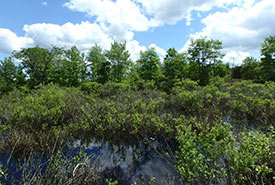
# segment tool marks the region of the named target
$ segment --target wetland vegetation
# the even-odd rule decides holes
[[[153,48],[141,53],[139,60],[132,62],[124,43],[114,42],[110,50],[104,51],[95,44],[86,56],[75,47],[69,49],[54,47],[50,50],[39,47],[24,49],[15,53],[0,63],[0,175],[2,184],[209,184],[275,184],[275,131],[274,127],[275,115],[275,45],[275,37],[271,36],[265,39],[261,52],[263,57],[260,62],[253,58],[246,58],[241,66],[233,67],[222,62],[222,45],[220,41],[203,38],[192,40],[187,53],[179,53],[173,48],[169,49],[162,62]],[[166,176],[156,176],[157,172],[170,174]],[[106,161],[112,161],[112,165],[107,165]],[[169,172],[162,171],[167,168]],[[14,61],[20,61],[19,65]]]

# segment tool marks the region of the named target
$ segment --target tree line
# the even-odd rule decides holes
[[[114,41],[109,50],[104,50],[96,44],[90,49],[87,55],[82,52],[75,46],[68,49],[60,47],[53,47],[49,49],[42,48],[38,46],[31,48],[25,48],[12,53],[11,57],[7,58],[0,62],[0,92],[5,93],[19,87],[24,86],[32,89],[41,84],[43,85],[53,83],[68,87],[77,87],[86,82],[94,82],[102,84],[109,82],[121,83],[122,82],[132,84],[138,87],[149,85],[169,91],[177,82],[187,78],[198,82],[198,84],[203,86],[209,84],[211,80],[217,77],[227,77],[249,79],[260,82],[271,80],[275,82],[275,36],[270,36],[265,39],[261,49],[261,60],[259,61],[251,57],[246,58],[241,66],[231,68],[228,64],[224,64],[222,60],[224,55],[221,53],[222,47],[222,42],[218,40],[208,39],[205,37],[194,40],[193,38],[186,52],[180,53],[174,48],[169,48],[162,62],[154,47],[140,53],[140,58],[136,61],[131,61],[129,52],[126,48],[126,42],[121,43]],[[15,63],[15,58],[21,62],[17,66]]]
[[[239,79],[252,80],[256,82],[275,81],[275,36],[270,36],[266,38],[265,39],[263,45],[262,43],[261,51],[261,55],[260,60],[255,59],[257,58],[251,57],[247,57],[242,61],[242,65],[238,66],[232,68],[232,77],[235,78]]]

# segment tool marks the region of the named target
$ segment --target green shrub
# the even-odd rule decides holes
[[[99,89],[101,89],[103,85],[99,83],[95,82],[84,82],[86,83],[82,83],[80,86],[81,91],[85,92],[89,94],[91,93],[93,94],[97,94],[99,93]]]
[[[105,84],[99,89],[98,90],[99,96],[102,97],[111,96],[116,95],[122,92],[128,91],[130,88],[131,87],[127,85],[129,84],[121,83],[110,82]]]
[[[197,84],[199,83],[190,79],[184,79],[181,81],[176,83],[175,86],[174,91],[178,91],[176,90],[182,88],[186,90],[190,90],[190,91],[198,89],[199,85]]]
[[[53,85],[48,85],[34,91],[30,94],[24,96],[19,99],[15,102],[14,101],[7,104],[5,108],[9,115],[8,120],[6,116],[5,123],[12,125],[16,125],[31,130],[38,130],[45,129],[51,127],[60,126],[68,124],[71,122],[79,122],[83,119],[83,115],[82,111],[79,107],[85,106],[85,101],[81,92],[76,89],[72,88],[61,88],[57,86]],[[8,99],[13,100],[13,96],[12,94],[6,98]]]
[[[274,160],[275,152],[271,150],[274,145],[272,142],[272,138],[258,132],[254,133],[255,132],[241,132],[239,140],[231,152],[231,156],[229,157],[230,163],[230,171],[231,181],[235,184],[250,184],[252,181],[255,184],[268,184],[272,182],[272,178],[268,177],[268,175],[271,175],[275,167],[270,165],[271,160]]]
[[[184,182],[195,184],[203,184],[216,183],[222,178],[226,175],[226,171],[225,167],[219,164],[219,160],[221,160],[226,156],[233,146],[233,137],[231,131],[231,126],[223,121],[218,121],[211,124],[204,122],[200,122],[195,119],[187,120],[183,117],[177,120],[178,128],[178,136],[176,137],[179,147],[179,151],[176,155],[178,160],[176,168]]]
[[[178,135],[176,138],[179,146],[178,151],[176,154],[177,160],[176,168],[181,176],[183,181],[184,182],[194,184],[203,184],[218,183],[225,178],[228,184],[249,184],[252,182],[255,184],[271,184],[274,176],[274,162],[275,158],[274,147],[274,139],[270,136],[257,132],[241,132],[238,137],[233,136],[231,125],[222,121],[217,121],[209,123],[207,121],[203,122],[200,122],[195,119],[187,119],[182,117],[177,120]]]

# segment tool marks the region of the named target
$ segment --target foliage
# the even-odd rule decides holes
[[[87,67],[85,63],[84,53],[82,53],[76,48],[78,47],[73,46],[72,48],[67,50],[63,48],[60,48],[54,47],[52,51],[51,52],[54,57],[54,62],[53,67],[51,70],[51,81],[59,84],[62,86],[72,87],[73,86],[78,87],[81,83],[81,82],[85,81],[87,77]]]
[[[98,94],[100,93],[100,89],[102,89],[103,85],[99,83],[95,82],[84,82],[86,83],[82,83],[80,87],[81,91],[83,92],[87,92],[88,94],[92,93],[94,94]]]
[[[15,66],[14,62],[13,62],[11,57],[7,58],[5,58],[4,61],[0,61],[0,92],[2,93],[6,93],[11,91],[16,88],[21,86],[24,85],[24,81],[25,75],[22,73],[21,68],[20,66]]]
[[[126,49],[126,42],[122,43],[120,43],[116,41],[115,41],[111,44],[111,48],[108,52],[107,50],[105,54],[108,60],[111,64],[111,72],[110,70],[111,79],[115,82],[121,82],[124,77],[125,77],[130,61],[129,56],[130,58],[130,55],[128,51]]]
[[[183,181],[189,182],[194,184],[198,184],[200,183],[204,184],[213,183],[217,183],[220,178],[224,177],[226,172],[224,167],[219,164],[219,160],[230,151],[233,145],[233,138],[230,125],[223,122],[215,122],[211,125],[205,122],[199,122],[195,119],[191,120],[186,120],[184,117],[177,119],[178,125],[179,123],[177,140],[179,144],[179,153],[177,154],[178,162],[177,169],[182,177]]]
[[[261,62],[261,72],[264,80],[270,80],[275,81],[275,36],[270,36],[266,38],[265,39],[263,45],[262,43],[261,53],[262,57]]]
[[[181,80],[186,77],[187,77],[187,61],[186,54],[184,53],[178,53],[174,48],[170,48],[167,52],[167,53],[164,59],[163,72],[163,74],[166,79],[166,89],[170,89],[171,90],[178,79],[182,79]]]
[[[47,85],[49,86],[44,86],[37,90],[35,93],[26,95],[20,98],[18,97],[13,101],[13,96],[17,94],[12,94],[4,99],[1,99],[1,108],[3,113],[0,117],[0,120],[9,125],[16,125],[20,127],[32,130],[41,130],[46,129],[50,127],[54,127],[71,123],[81,121],[81,110],[77,106],[84,107],[82,96],[76,89],[63,89],[53,85]]]
[[[110,179],[106,179],[106,183],[109,185],[118,185],[118,181],[117,180],[113,181]]]
[[[216,63],[220,60],[222,59],[223,55],[220,51],[222,49],[222,45],[221,41],[215,40],[208,40],[205,38],[195,39],[191,39],[191,43],[188,49],[188,55],[191,69],[189,72],[191,73],[190,76],[192,80],[199,80],[199,84],[202,85],[206,85],[209,83],[210,77],[210,73],[212,70],[212,65],[215,68]]]
[[[252,181],[258,184],[268,184],[272,182],[272,179],[268,179],[268,174],[272,174],[273,170],[270,164],[271,160],[275,160],[274,159],[275,152],[270,149],[275,146],[272,142],[272,138],[258,132],[255,133],[251,132],[241,132],[239,140],[236,146],[232,149],[232,153],[229,158],[230,170],[231,181],[235,184],[248,184]]]
[[[55,154],[50,158],[43,176],[37,176],[35,177],[35,181],[41,181],[47,184],[95,184],[98,180],[99,177],[92,171],[90,170],[94,170],[90,163],[90,161],[93,156],[87,156],[87,154],[83,151],[79,151],[76,155],[69,159],[63,154],[59,152]],[[44,179],[39,179],[42,178]]]
[[[17,178],[13,184],[54,184],[58,185],[65,184],[71,185],[73,184],[77,185],[84,184],[88,185],[89,184],[99,184],[99,177],[96,173],[94,167],[90,163],[90,161],[93,157],[93,155],[88,155],[82,150],[73,155],[74,154],[67,154],[63,153],[59,150],[54,153],[50,153],[44,156],[46,158],[46,162],[44,158],[42,165],[36,166],[37,160],[43,160],[38,158],[35,156],[31,156],[27,158],[25,162],[25,166],[17,165],[18,170],[24,170],[20,177]]]
[[[240,78],[253,80],[257,82],[274,81],[275,81],[275,36],[270,36],[266,38],[265,38],[264,42],[261,47],[261,56],[260,61],[258,61],[252,57],[248,57],[244,60],[242,65],[232,68],[232,78]]]
[[[37,47],[15,52],[13,56],[21,61],[22,65],[16,65],[11,57],[0,63],[0,86],[1,90],[0,105],[0,150],[5,152],[13,149],[15,154],[27,153],[27,151],[45,152],[54,151],[45,174],[31,179],[46,184],[78,183],[81,181],[72,181],[72,169],[82,162],[86,157],[82,152],[79,157],[67,160],[64,154],[51,150],[51,146],[61,146],[68,137],[82,139],[86,136],[107,141],[129,143],[147,143],[151,140],[173,146],[160,151],[171,154],[169,160],[174,159],[173,164],[182,178],[183,183],[196,184],[217,184],[221,183],[236,184],[272,184],[275,163],[274,152],[274,134],[270,134],[268,129],[274,127],[275,113],[275,83],[264,81],[273,79],[272,65],[273,59],[273,37],[268,37],[262,47],[262,55],[266,57],[258,62],[252,58],[245,59],[242,66],[232,68],[232,76],[251,80],[228,80],[229,66],[222,63],[221,42],[204,38],[192,41],[187,54],[179,53],[173,48],[168,50],[162,65],[154,48],[141,53],[140,60],[135,64],[129,60],[130,55],[126,48],[126,43],[114,42],[110,50],[103,51],[97,44],[91,48],[87,58],[75,47],[68,49],[55,47],[50,50]],[[80,179],[86,179],[88,162],[79,167]],[[91,179],[96,181],[96,175],[92,173]],[[256,81],[265,82],[261,84],[253,83]],[[111,180],[107,183],[119,183]],[[225,118],[229,123],[224,122]],[[56,136],[60,137],[55,141]]]
[[[257,60],[252,57],[248,57],[244,59],[243,62],[241,70],[242,78],[247,79],[248,81],[248,79],[252,80],[255,79],[259,79],[260,66],[258,65],[260,64]]]
[[[183,88],[190,91],[193,90],[199,89],[197,88],[199,87],[197,82],[189,79],[183,79],[183,80],[175,84],[175,89],[174,89],[175,91],[181,88]]]
[[[195,119],[187,120],[183,117],[177,119],[178,125],[178,136],[176,137],[179,144],[179,151],[176,155],[178,160],[177,163],[177,168],[182,178],[183,182],[187,182],[193,184],[200,184],[219,183],[224,178],[226,178],[228,184],[250,184],[252,181],[257,184],[267,184],[272,182],[272,172],[273,172],[271,160],[274,160],[274,152],[271,148],[275,146],[272,142],[272,137],[266,136],[265,134],[248,132],[241,132],[238,140],[233,135],[231,125],[221,121],[209,123],[205,122],[199,122]]]
[[[53,64],[53,56],[49,50],[43,48],[37,47],[25,49],[20,50],[22,51],[14,52],[13,55],[16,59],[21,60],[22,66],[28,77],[28,82],[29,86],[33,88],[34,87],[40,84],[47,84],[50,80],[50,75]]]
[[[148,142],[148,138],[153,138],[160,142],[166,141],[173,144],[173,149],[170,153],[177,156],[177,160],[174,161],[183,181],[196,184],[203,183],[218,183],[224,179],[236,184],[244,184],[251,180],[258,183],[269,183],[274,169],[274,139],[267,134],[267,128],[274,124],[275,114],[275,82],[269,82],[262,84],[257,84],[250,81],[244,81],[228,83],[221,79],[217,79],[206,86],[202,87],[196,82],[189,79],[184,79],[176,84],[170,94],[154,89],[145,88],[139,91],[124,83],[107,83],[103,85],[96,82],[85,82],[78,88],[67,88],[52,84],[38,86],[35,90],[23,92],[16,90],[5,95],[0,99],[1,151],[9,150],[13,145],[16,154],[26,151],[51,151],[49,147],[55,144],[54,136],[59,136],[60,146],[67,137],[82,138],[87,136],[114,142],[136,143],[144,141]],[[239,130],[234,135],[231,125],[216,117],[229,117],[234,129],[244,127],[249,128],[253,126],[258,132],[250,130],[243,132]],[[56,164],[65,164],[62,157],[57,155]],[[61,168],[55,168],[58,174],[63,173]]]
[[[241,79],[242,77],[241,68],[243,67],[239,66],[233,66],[232,69],[232,78],[235,79]]]
[[[160,76],[160,60],[154,48],[150,48],[149,50],[143,52],[142,50],[140,53],[140,58],[137,62],[137,70],[140,77],[144,80],[149,80],[149,81],[153,80],[157,80]]]
[[[109,80],[110,76],[110,69],[111,65],[109,61],[108,62],[101,47],[96,44],[96,45],[91,48],[88,55],[88,60],[91,64],[91,75],[92,80],[102,84],[106,83]]]

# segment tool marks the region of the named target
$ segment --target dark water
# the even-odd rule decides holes
[[[86,148],[86,152],[95,154],[94,164],[99,172],[103,172],[103,173],[107,179],[112,178],[118,180],[119,184],[131,184],[135,182],[146,182],[150,181],[153,177],[156,179],[155,184],[166,184],[169,182],[168,184],[178,184],[178,175],[175,169],[171,160],[167,157],[158,152],[159,144],[158,142],[152,142],[149,146],[145,146],[142,144],[132,146],[123,144],[117,145],[109,143],[105,143],[93,141],[86,146],[84,146]],[[79,148],[84,147],[80,143],[80,141],[76,141],[70,146],[73,148]]]
[[[119,184],[131,184],[135,182],[145,184],[147,184],[154,176],[155,180],[155,184],[180,184],[179,177],[174,167],[171,159],[161,153],[160,149],[160,143],[156,142],[151,142],[148,146],[141,143],[137,145],[127,145],[122,143],[116,144],[100,141],[91,140],[88,144],[81,144],[80,140],[72,140],[67,142],[62,152],[69,157],[75,156],[81,149],[88,155],[93,155],[90,161],[96,172],[106,179],[110,179],[117,180]],[[19,164],[25,168],[34,168],[39,166],[45,169],[47,165],[47,159],[43,158],[39,155],[37,155],[30,165],[28,160],[17,160],[16,157],[11,158],[7,171],[8,177],[6,181],[1,180],[6,184],[12,184],[22,177],[22,170],[17,170],[16,166]],[[7,154],[0,154],[0,162],[5,170],[10,154],[6,153]],[[34,169],[29,169],[29,171],[34,171]]]

